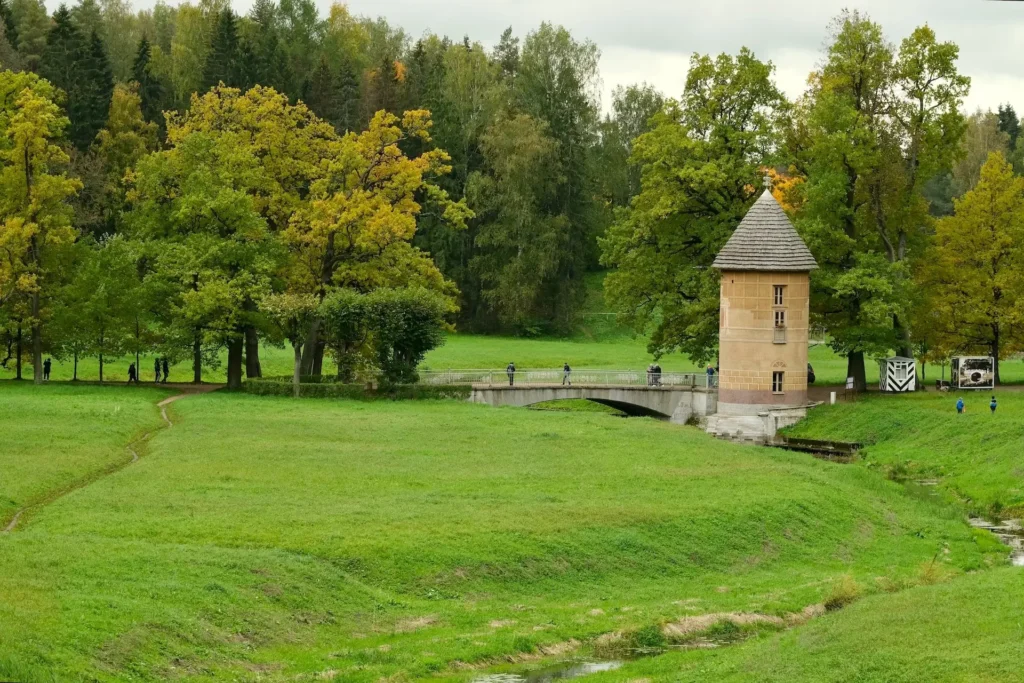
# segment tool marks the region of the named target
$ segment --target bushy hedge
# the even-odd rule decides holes
[[[332,382],[325,378],[310,378],[310,383],[304,377],[300,387],[300,398],[325,398],[363,400],[379,400],[468,399],[471,390],[470,386],[400,385],[370,389],[361,385]],[[244,386],[247,393],[264,396],[293,396],[293,385],[291,379],[273,378],[247,380]]]

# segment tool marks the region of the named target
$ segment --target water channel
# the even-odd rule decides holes
[[[990,531],[1011,549],[1011,564],[1016,567],[1024,567],[1024,527],[1017,520],[1009,520],[996,524],[980,518],[973,518],[969,521],[973,527]]]
[[[548,683],[555,681],[574,679],[592,674],[616,670],[622,666],[622,661],[587,662],[573,661],[562,663],[556,666],[518,674],[514,673],[504,673],[484,675],[473,679],[473,683]]]

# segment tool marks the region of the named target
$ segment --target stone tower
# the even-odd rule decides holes
[[[755,203],[716,258],[713,267],[721,272],[720,353],[718,412],[723,416],[763,416],[766,426],[768,410],[802,408],[807,405],[809,320],[809,275],[818,265],[770,190],[766,190]]]

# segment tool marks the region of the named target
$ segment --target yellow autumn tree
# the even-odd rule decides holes
[[[990,353],[996,360],[996,380],[999,381],[999,359],[1024,349],[1024,194],[1024,178],[1014,175],[1012,168],[1000,152],[993,152],[981,170],[980,180],[975,188],[956,201],[954,215],[938,221],[934,243],[925,260],[918,280],[925,298],[920,307],[917,328],[927,331],[927,342],[937,353]]]
[[[54,89],[48,82],[31,73],[3,71],[0,77],[0,218],[0,308],[19,298],[26,301],[32,335],[32,349],[35,383],[42,383],[42,351],[47,299],[56,287],[62,270],[62,257],[77,236],[72,224],[72,209],[67,200],[81,188],[80,181],[66,176],[62,170],[70,159],[59,143],[69,122],[54,101]]]
[[[450,172],[450,157],[445,151],[433,149],[411,158],[402,151],[402,144],[415,139],[429,148],[431,120],[428,111],[407,111],[401,119],[384,111],[376,113],[365,132],[343,136],[337,155],[326,161],[325,173],[311,188],[311,201],[296,212],[283,236],[295,255],[290,274],[291,290],[311,293],[323,299],[332,288],[347,288],[366,293],[382,287],[399,288],[418,286],[447,295],[454,307],[455,286],[445,279],[428,254],[411,245],[424,201],[452,227],[462,228],[472,214],[463,202],[455,202],[431,179]],[[303,365],[308,372],[317,342],[316,330],[306,337]]]

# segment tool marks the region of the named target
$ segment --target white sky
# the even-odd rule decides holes
[[[354,14],[385,17],[417,38],[428,30],[460,40],[463,34],[491,46],[508,25],[521,37],[545,20],[568,27],[576,37],[593,39],[602,51],[601,69],[605,106],[612,87],[647,81],[671,97],[681,93],[689,57],[693,52],[734,53],[743,45],[752,48],[759,58],[770,60],[777,66],[776,82],[792,98],[802,93],[807,75],[819,60],[829,20],[845,7],[862,10],[882,25],[890,41],[897,43],[923,22],[933,26],[940,40],[954,40],[961,48],[960,69],[973,80],[967,108],[995,108],[999,103],[1010,102],[1024,115],[1024,1],[956,0],[590,0],[348,0]],[[252,0],[234,0],[237,11],[247,11]],[[317,0],[325,15],[332,0]]]

